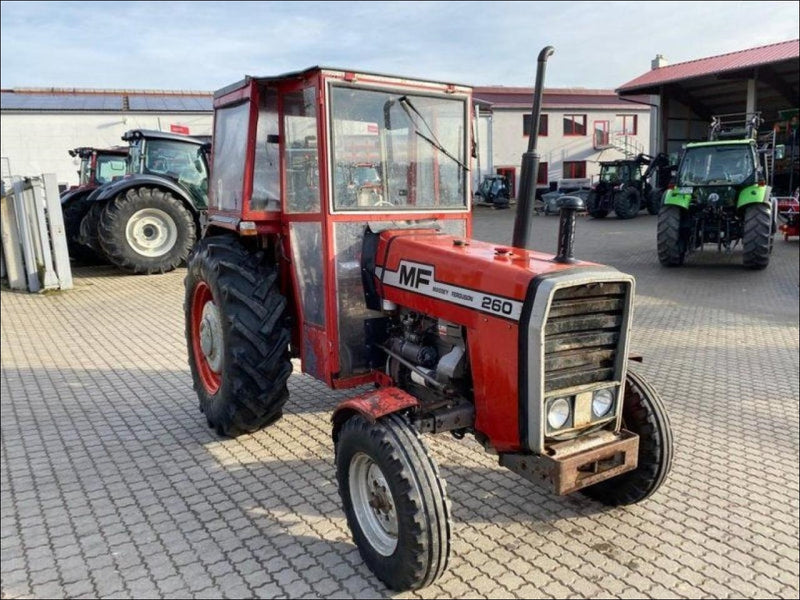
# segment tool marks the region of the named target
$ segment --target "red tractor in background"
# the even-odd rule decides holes
[[[572,259],[576,205],[563,201],[557,256],[529,250],[538,157],[531,149],[524,155],[519,207],[512,248],[470,240],[471,89],[463,86],[362,72],[316,67],[275,77],[250,77],[216,92],[208,225],[189,259],[185,287],[185,317],[189,362],[202,413],[218,434],[234,436],[270,425],[282,416],[293,357],[300,357],[303,372],[336,389],[373,386],[334,407],[331,423],[339,491],[354,540],[368,567],[390,588],[402,590],[428,586],[446,570],[450,548],[450,507],[437,467],[421,436],[425,433],[471,434],[505,466],[529,480],[549,485],[558,494],[580,491],[606,505],[627,505],[649,498],[665,480],[672,459],[672,438],[665,408],[654,389],[627,367],[635,280],[615,269]],[[375,165],[380,178],[359,203],[335,177],[358,146],[358,160]],[[534,116],[539,120],[545,63],[553,48],[540,53]]]
[[[94,251],[77,241],[80,235],[80,224],[90,207],[87,199],[91,192],[103,185],[125,175],[128,147],[119,146],[106,149],[90,147],[80,147],[68,151],[70,156],[80,160],[79,174],[79,182],[77,186],[72,186],[60,195],[60,199],[64,220],[69,255],[78,260],[94,262],[98,258]]]

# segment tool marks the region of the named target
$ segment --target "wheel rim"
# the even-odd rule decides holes
[[[390,556],[398,545],[398,524],[395,506],[388,484],[380,468],[370,457],[363,453],[357,453],[351,460],[349,474],[349,489],[354,511],[361,530],[369,543],[382,556]]]
[[[191,335],[194,358],[200,380],[208,393],[213,395],[219,389],[221,381],[221,371],[224,348],[220,315],[208,285],[201,281],[196,285],[192,296],[191,311]]]
[[[126,239],[130,247],[142,256],[151,257],[160,257],[167,253],[175,246],[178,235],[178,228],[173,218],[162,210],[154,208],[146,208],[138,211],[131,216],[126,225]]]

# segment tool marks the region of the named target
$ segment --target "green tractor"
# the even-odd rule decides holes
[[[657,239],[658,257],[663,266],[678,266],[684,263],[687,253],[702,249],[705,244],[714,243],[720,251],[730,252],[741,242],[744,266],[754,269],[765,269],[769,263],[777,211],[771,192],[774,160],[782,158],[782,148],[774,145],[774,131],[759,139],[757,128],[762,121],[758,112],[745,115],[725,115],[713,117],[708,141],[687,144],[674,183],[670,184],[658,217]]]
[[[669,168],[669,157],[662,153],[654,157],[643,153],[634,158],[600,162],[601,168],[598,182],[592,188],[586,202],[587,213],[595,219],[605,218],[612,210],[618,219],[632,219],[645,207],[652,216],[658,214],[663,190],[655,187],[649,182],[652,174],[659,173],[659,184],[664,178],[662,171]],[[640,170],[646,165],[645,171]]]

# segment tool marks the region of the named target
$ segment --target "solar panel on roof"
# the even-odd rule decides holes
[[[180,112],[207,112],[213,109],[211,96],[207,98],[190,96],[168,95],[129,95],[128,97],[130,110]]]
[[[121,95],[96,94],[46,94],[42,93],[36,94],[17,93],[5,92],[0,96],[0,107],[5,110],[50,110],[54,111],[61,110],[70,111],[93,110],[122,110],[123,102]]]

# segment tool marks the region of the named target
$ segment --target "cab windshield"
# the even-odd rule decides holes
[[[339,210],[416,210],[461,208],[466,206],[466,104],[463,99],[425,96],[339,86],[331,87],[331,123],[334,209]]]
[[[755,181],[755,167],[752,149],[747,145],[738,144],[729,146],[705,146],[687,149],[682,160],[678,176],[678,186],[723,185],[739,185]]]
[[[109,182],[118,177],[125,175],[126,169],[126,160],[124,156],[108,155],[98,155],[97,158],[95,178],[98,184],[104,184]]]

